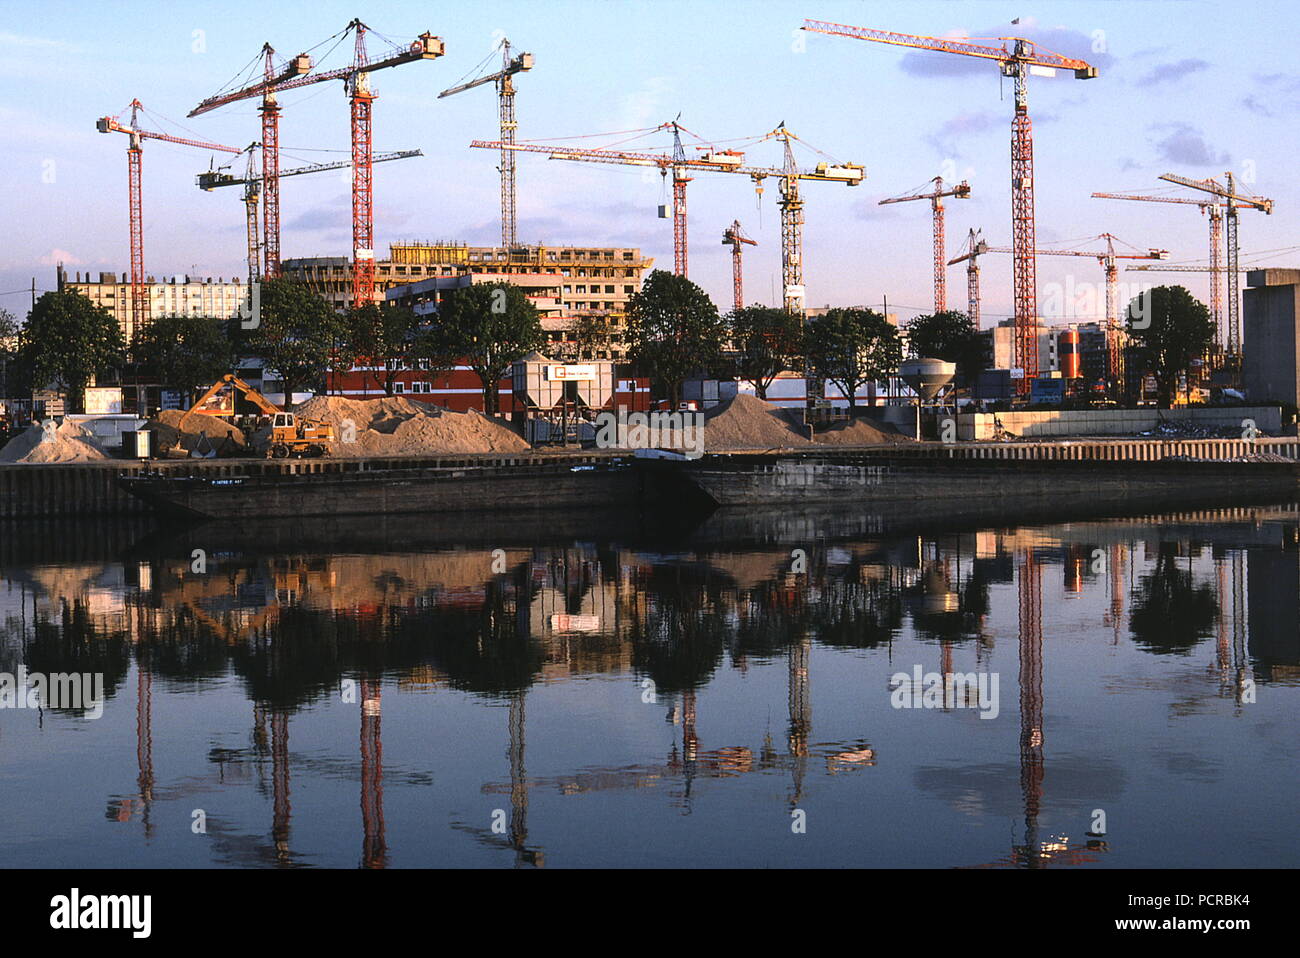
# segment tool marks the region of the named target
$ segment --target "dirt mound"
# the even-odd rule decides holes
[[[372,400],[353,400],[342,397],[320,396],[301,404],[295,411],[299,416],[325,421],[333,425],[339,440],[330,454],[337,457],[398,456],[423,456],[447,454],[524,452],[530,450],[529,444],[505,425],[475,412],[459,413],[400,397],[390,397]]]
[[[892,426],[882,423],[876,423],[866,419],[859,418],[849,422],[838,423],[817,434],[815,440],[818,444],[865,445],[914,441],[909,437],[895,430]]]
[[[108,459],[109,455],[92,433],[70,420],[65,420],[62,425],[48,431],[39,424],[35,424],[9,441],[0,452],[0,462],[11,463],[70,463],[94,461]]]
[[[705,411],[704,443],[708,450],[760,449],[805,446],[811,444],[800,422],[798,410],[786,410],[747,394],[741,393],[732,399]]]
[[[154,433],[156,448],[162,450],[179,446],[187,452],[192,452],[201,440],[201,434],[205,433],[208,441],[217,446],[218,454],[231,454],[237,450],[224,448],[227,438],[236,448],[245,446],[246,438],[243,432],[223,419],[199,413],[188,417],[183,432],[180,427],[181,420],[185,418],[186,413],[178,410],[162,410],[143,427]]]

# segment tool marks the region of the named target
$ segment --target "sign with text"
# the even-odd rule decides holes
[[[546,367],[548,381],[596,381],[598,377],[596,366],[589,364],[567,364],[565,365],[551,365]]]

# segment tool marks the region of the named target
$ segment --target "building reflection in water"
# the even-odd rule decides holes
[[[787,805],[799,807],[819,779],[898,760],[868,735],[829,743],[815,739],[812,674],[818,646],[836,650],[890,649],[906,630],[938,653],[927,667],[949,675],[968,648],[976,669],[990,668],[997,640],[993,588],[1015,586],[1019,732],[1017,761],[1023,827],[1008,856],[990,865],[1033,868],[1095,861],[1106,844],[1040,834],[1039,817],[1052,785],[1044,673],[1052,663],[1044,640],[1043,573],[1059,564],[1062,595],[1073,610],[1095,593],[1096,620],[1112,645],[1128,641],[1152,655],[1184,654],[1206,642],[1214,651],[1207,685],[1188,694],[1232,697],[1239,707],[1256,681],[1300,683],[1300,564],[1294,508],[1241,516],[1244,511],[927,536],[826,538],[811,553],[808,571],[793,572],[786,543],[687,543],[672,550],[612,543],[506,548],[504,573],[496,550],[463,548],[404,553],[292,554],[240,548],[211,552],[206,574],[191,572],[187,549],[160,550],[124,561],[0,566],[18,604],[3,607],[0,669],[21,662],[31,671],[104,671],[111,709],[121,706],[134,667],[137,744],[135,790],[109,800],[109,819],[140,822],[146,839],[153,835],[152,805],[210,784],[157,781],[153,762],[153,683],[156,676],[195,683],[234,673],[252,702],[251,748],[212,757],[216,779],[270,769],[270,830],[266,846],[231,853],[287,866],[300,863],[293,849],[290,720],[305,707],[335,697],[344,679],[359,686],[360,866],[383,869],[391,860],[385,825],[382,714],[384,684],[402,694],[457,689],[505,705],[506,781],[485,781],[483,793],[509,795],[510,811],[506,835],[461,825],[481,841],[510,848],[517,866],[541,867],[547,853],[529,838],[529,796],[540,789],[568,796],[599,790],[665,788],[684,815],[691,812],[697,782],[776,773],[788,776]],[[662,761],[576,769],[565,774],[529,778],[526,761],[528,689],[593,674],[649,679],[680,732]],[[785,741],[703,745],[700,724],[717,671],[781,659],[786,664]]]

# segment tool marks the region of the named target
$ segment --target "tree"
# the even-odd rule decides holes
[[[152,371],[160,383],[182,390],[187,396],[202,386],[209,385],[231,370],[237,358],[224,320],[192,315],[174,315],[155,318],[138,330],[131,346],[132,361]]]
[[[631,358],[650,375],[658,387],[667,393],[675,409],[680,400],[683,381],[693,372],[717,366],[728,330],[716,307],[703,290],[686,278],[656,269],[646,279],[640,291],[632,296],[628,305],[628,337]]]
[[[983,338],[968,315],[960,311],[949,310],[915,316],[906,326],[910,356],[917,358],[935,358],[956,364],[958,371],[968,384],[973,382],[984,365],[984,345]]]
[[[0,360],[11,358],[17,347],[17,339],[20,327],[14,316],[7,310],[0,308]]]
[[[758,398],[766,400],[768,388],[779,373],[795,366],[802,354],[803,347],[804,323],[800,316],[784,309],[755,305],[734,310],[728,317],[732,345],[738,351],[737,366],[738,377],[753,385]]]
[[[19,326],[14,316],[6,310],[0,308],[0,399],[8,396],[11,384],[10,363],[17,353]]]
[[[499,410],[499,382],[514,362],[544,345],[544,336],[537,310],[519,287],[506,283],[483,283],[455,290],[442,301],[434,327],[421,339],[420,354],[432,357],[453,357],[466,362],[479,378],[482,384],[484,412],[494,416]]]
[[[851,408],[855,407],[858,388],[866,383],[884,380],[896,371],[903,357],[901,342],[897,329],[880,313],[867,309],[835,308],[811,320],[806,329],[806,355],[817,374],[833,382],[847,399]]]
[[[429,368],[428,357],[420,356],[421,319],[411,309],[388,303],[372,303],[353,308],[345,318],[346,360],[354,363],[359,361],[377,371],[370,373],[386,395],[393,395],[393,384],[401,371],[419,369],[427,375]]]
[[[346,332],[342,318],[324,299],[304,285],[285,279],[267,279],[260,284],[260,308],[256,326],[246,329],[241,326],[236,345],[239,350],[260,358],[283,379],[286,402],[299,387],[320,388],[336,354],[346,342]]]
[[[610,317],[593,312],[580,312],[570,320],[567,331],[569,336],[553,350],[558,358],[576,362],[595,359],[599,353],[607,350],[613,338],[610,326]]]
[[[1204,356],[1213,343],[1214,327],[1207,307],[1195,298],[1183,286],[1162,286],[1142,292],[1131,301],[1126,311],[1127,330],[1134,343],[1133,358],[1156,377],[1159,406],[1169,408],[1172,404],[1178,376],[1189,368],[1193,360]]]
[[[125,342],[120,326],[109,311],[92,303],[88,298],[74,290],[44,293],[30,311],[27,322],[19,334],[17,361],[22,376],[36,386],[51,385],[64,391],[69,409],[82,408],[85,387],[92,377],[120,367],[125,361]]]

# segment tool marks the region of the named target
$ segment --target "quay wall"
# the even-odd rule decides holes
[[[1071,436],[1132,436],[1136,433],[1152,430],[1162,422],[1185,424],[1197,426],[1242,428],[1242,420],[1252,420],[1259,431],[1266,434],[1275,434],[1281,431],[1281,408],[1276,406],[1245,406],[1241,407],[1195,407],[1166,410],[1152,408],[1083,410],[1025,410],[996,413],[970,413],[957,415],[957,438],[963,442],[994,439],[995,417],[1010,433],[1027,438],[1041,438]]]
[[[392,469],[486,470],[485,479],[506,478],[518,466],[594,466],[625,456],[626,452],[590,450],[569,452],[420,458],[274,461],[229,459],[153,462],[112,461],[76,464],[0,464],[0,519],[151,514],[151,507],[119,489],[117,476],[157,473],[173,476],[235,477],[320,474],[341,475]],[[947,459],[998,462],[1154,462],[1171,457],[1227,461],[1254,453],[1268,453],[1300,461],[1300,438],[1260,438],[1253,441],[1228,439],[1187,440],[1161,439],[992,443],[913,443],[860,447],[828,447],[782,451],[781,456],[829,461],[882,457],[938,461]],[[548,480],[543,476],[520,476],[499,485],[513,496],[534,496],[526,504],[532,507],[548,496]],[[512,502],[484,503],[488,507],[511,508]],[[597,470],[588,473],[597,484],[605,474]],[[705,460],[719,456],[710,452]]]

